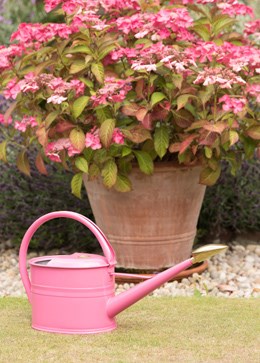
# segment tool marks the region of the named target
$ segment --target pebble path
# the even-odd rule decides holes
[[[209,260],[209,266],[207,270],[200,275],[195,273],[191,277],[182,279],[181,282],[174,281],[165,284],[150,295],[155,297],[166,296],[214,296],[232,298],[241,298],[260,297],[260,244],[249,243],[245,246],[236,242],[229,243],[229,249],[224,253],[216,256]],[[0,244],[0,297],[7,296],[25,296],[25,292],[19,275],[18,258],[17,249],[13,248],[11,243],[9,241]],[[116,285],[116,293],[120,293],[135,285],[126,283],[124,284]],[[28,254],[28,258],[36,257],[38,253],[32,252]],[[60,253],[57,251],[50,251],[49,255]]]

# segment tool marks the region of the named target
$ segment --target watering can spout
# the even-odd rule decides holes
[[[171,279],[179,273],[184,270],[196,263],[201,262],[227,249],[227,246],[223,245],[217,245],[212,244],[201,247],[192,252],[192,257],[156,275],[150,279],[145,281],[122,293],[116,296],[111,298],[108,302],[107,306],[107,310],[108,316],[112,318],[147,295],[163,284]]]

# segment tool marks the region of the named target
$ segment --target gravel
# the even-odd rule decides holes
[[[195,273],[191,277],[182,279],[181,282],[174,281],[165,284],[150,295],[155,297],[166,296],[212,296],[232,298],[241,298],[260,297],[260,246],[253,242],[246,245],[239,244],[235,241],[229,244],[229,248],[225,254],[218,255],[209,260],[209,266],[207,270],[200,275]],[[19,275],[18,258],[17,250],[10,241],[0,244],[0,297],[7,296],[25,296],[25,292]],[[124,284],[116,285],[116,293],[122,292],[134,286],[134,284]],[[28,258],[36,257],[38,253],[32,252],[28,254]],[[53,252],[57,255],[57,251],[50,251],[50,256]]]

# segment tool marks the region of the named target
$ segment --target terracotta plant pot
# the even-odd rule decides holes
[[[103,185],[101,180],[89,181],[85,175],[84,180],[90,202],[97,224],[104,232],[112,244],[116,252],[118,266],[126,268],[148,270],[156,270],[168,267],[189,258],[196,233],[196,227],[206,187],[198,184],[200,171],[200,166],[182,167],[167,163],[157,163],[155,167],[154,174],[150,176],[145,175],[137,168],[133,168],[130,176],[133,186],[133,191],[126,193],[121,193],[114,190],[107,190]]]

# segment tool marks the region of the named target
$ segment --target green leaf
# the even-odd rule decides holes
[[[162,124],[160,127],[156,128],[154,135],[154,146],[155,150],[161,159],[162,159],[165,154],[166,154],[169,144],[169,130],[167,126]]]
[[[121,173],[124,174],[129,174],[131,172],[132,168],[131,160],[129,158],[125,157],[124,157],[120,159],[119,157],[118,162],[118,167]]]
[[[69,137],[72,144],[75,148],[81,152],[84,149],[85,145],[85,136],[84,132],[80,129],[78,128],[74,128],[70,133]]]
[[[215,35],[218,35],[223,29],[228,28],[236,23],[236,20],[232,18],[231,18],[227,15],[219,15],[214,19],[213,26],[213,31]]]
[[[210,39],[210,37],[209,26],[205,24],[199,24],[194,26],[193,25],[193,30],[205,41],[209,41]]]
[[[72,107],[72,114],[74,118],[78,118],[82,113],[87,105],[89,101],[89,97],[87,96],[82,96],[75,100]]]
[[[203,184],[209,186],[214,185],[218,179],[221,173],[221,168],[219,165],[218,168],[215,170],[213,170],[209,167],[203,169],[200,175],[200,184]]]
[[[94,154],[94,150],[89,147],[90,148],[86,148],[83,152],[83,154],[88,163],[90,162]]]
[[[104,82],[104,68],[102,63],[100,62],[98,63],[93,63],[91,66],[91,70],[98,82],[101,84]]]
[[[167,97],[161,92],[154,92],[151,97],[151,105],[152,107],[156,104],[160,102]]]
[[[134,153],[138,162],[138,164],[140,168],[141,171],[146,174],[149,175],[153,174],[154,168],[153,161],[151,157],[147,152],[143,151],[141,151],[133,150]]]
[[[230,132],[229,130],[229,134],[230,146],[231,146],[238,142],[239,140],[239,135],[236,131],[232,130]]]
[[[109,147],[111,143],[112,137],[116,122],[114,119],[106,119],[101,125],[99,133],[100,139],[103,145],[107,148]]]
[[[98,60],[102,60],[104,58],[111,52],[116,48],[116,44],[112,44],[108,45],[105,47],[101,49],[100,50],[98,57]]]
[[[89,180],[93,180],[97,178],[99,176],[100,172],[100,171],[99,167],[95,164],[91,164],[89,168]]]
[[[120,192],[128,192],[132,190],[132,184],[129,178],[123,175],[119,174],[117,176],[116,182],[114,186],[115,189]]]
[[[85,173],[88,173],[88,164],[87,160],[83,157],[77,157],[75,161],[75,164],[77,168],[81,171]]]
[[[74,175],[71,181],[71,188],[72,194],[81,199],[81,193],[83,178],[83,172],[82,174],[81,172]]]
[[[132,153],[132,149],[126,146],[123,146],[121,156],[124,157],[130,155]]]
[[[61,111],[54,111],[50,113],[49,113],[45,120],[45,127],[47,130],[56,119],[58,116],[60,112]]]
[[[30,167],[28,157],[25,149],[18,154],[17,161],[17,166],[19,170],[23,173],[28,176],[32,176],[30,174]]]
[[[87,64],[86,66],[85,60],[79,59],[75,60],[74,60],[70,68],[70,74],[74,74],[78,73],[86,68],[87,68]]]
[[[174,74],[172,75],[173,83],[178,89],[181,89],[183,80],[183,76],[179,74]]]
[[[204,149],[205,153],[205,155],[209,160],[212,156],[212,149],[207,146],[206,145]]]
[[[97,117],[98,121],[101,123],[105,121],[107,119],[111,119],[112,117],[111,111],[110,110],[108,106],[104,106],[106,107],[99,108],[95,110]]]
[[[6,149],[7,145],[7,141],[6,140],[1,143],[0,144],[0,160],[1,160],[6,163],[7,162]]]
[[[72,48],[68,48],[65,53],[67,54],[82,53],[91,55],[92,54],[92,50],[88,47],[85,45],[80,45],[76,46]]]
[[[177,99],[177,111],[184,107],[187,104],[190,97],[194,97],[193,95],[189,94],[182,94],[184,95],[180,95]]]
[[[104,185],[108,188],[110,188],[115,185],[115,184],[117,180],[117,170],[118,172],[117,166],[114,160],[112,159],[106,162],[104,167],[103,168],[101,173],[103,178],[103,181]]]

